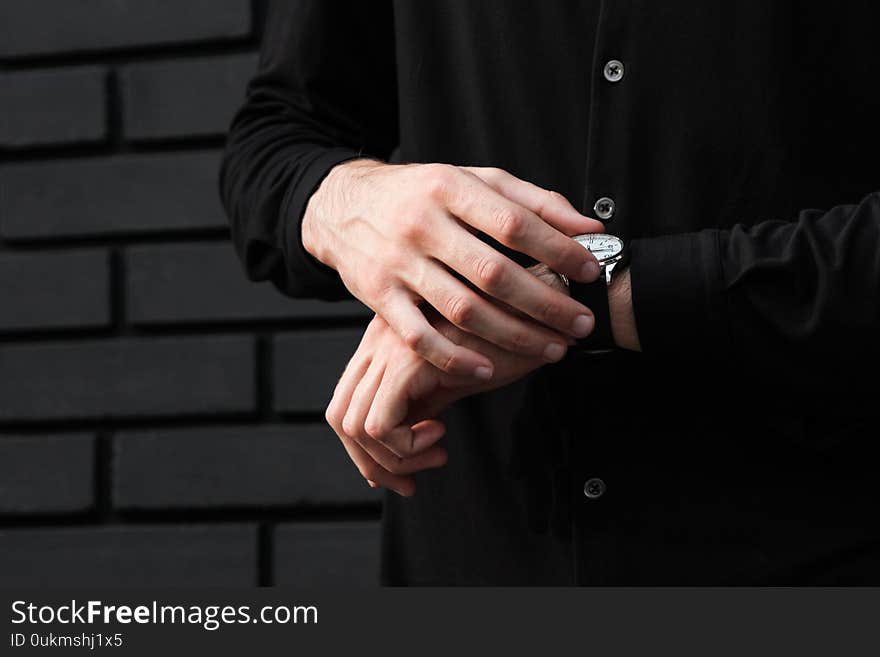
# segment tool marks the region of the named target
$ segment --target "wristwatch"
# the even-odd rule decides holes
[[[603,353],[615,348],[611,325],[608,291],[615,268],[622,269],[628,264],[628,250],[625,249],[623,240],[613,235],[598,233],[577,235],[572,238],[595,256],[600,266],[600,274],[598,279],[591,283],[580,283],[562,276],[562,280],[568,285],[571,297],[588,307],[593,312],[595,319],[594,329],[587,337],[577,340],[576,345],[584,351],[591,353]]]

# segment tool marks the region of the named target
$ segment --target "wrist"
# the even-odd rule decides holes
[[[614,275],[608,289],[611,326],[612,334],[615,344],[621,348],[636,351],[641,351],[641,346],[639,340],[632,303],[632,297],[630,273],[628,268]]]
[[[329,227],[333,218],[341,216],[347,206],[351,204],[354,189],[365,172],[383,164],[376,161],[367,159],[357,159],[343,162],[333,167],[327,174],[309,199],[305,209],[300,227],[300,239],[305,250],[316,259],[326,265],[336,269],[334,255],[335,249],[331,248],[331,243]]]
[[[568,286],[560,275],[549,268],[546,264],[539,263],[528,268],[528,271],[551,288],[570,297],[570,291]]]

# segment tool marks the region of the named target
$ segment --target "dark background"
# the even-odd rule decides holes
[[[323,409],[369,315],[361,305],[287,300],[270,287],[246,282],[230,244],[215,182],[224,132],[255,68],[264,8],[259,0],[3,0],[0,4],[0,584],[312,585],[373,584],[377,579],[379,495],[366,486],[323,421]]]

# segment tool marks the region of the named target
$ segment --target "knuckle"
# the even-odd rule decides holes
[[[544,189],[536,204],[536,210],[539,215],[543,215],[551,208],[556,207],[560,204],[561,195],[554,191]]]
[[[414,259],[403,256],[399,271],[402,278],[405,277],[409,289],[419,294],[423,294],[427,291],[432,289],[432,285],[434,285],[435,273],[433,266],[433,262],[425,258],[420,258]]]
[[[427,333],[425,329],[419,328],[411,328],[403,331],[401,338],[408,348],[418,353],[422,353],[424,350],[427,337]]]
[[[501,237],[509,241],[518,241],[524,237],[526,229],[526,221],[522,214],[510,208],[496,210],[494,219],[499,233]]]
[[[463,296],[455,296],[450,298],[447,304],[447,318],[454,324],[461,327],[466,328],[472,320],[475,309],[475,303],[470,298]]]
[[[458,359],[455,353],[451,352],[443,356],[439,365],[439,369],[447,373],[454,373],[458,364]]]
[[[504,287],[507,277],[507,266],[496,258],[488,257],[479,260],[476,267],[476,273],[478,278],[478,282],[481,288],[491,293],[496,291]]]
[[[381,273],[376,272],[364,274],[362,288],[371,301],[383,301],[393,287],[392,280],[387,276]]]
[[[425,164],[423,170],[425,177],[425,188],[429,197],[438,200],[446,197],[453,183],[454,173],[453,167],[449,165],[439,164]]]
[[[324,414],[325,420],[332,428],[336,429],[338,426],[338,414],[335,408],[331,405],[326,409]]]
[[[356,436],[358,433],[358,429],[354,420],[352,417],[346,416],[342,421],[341,425],[344,433],[348,436]]]
[[[560,205],[569,206],[570,204],[567,198],[562,194],[554,190],[547,190],[547,194],[548,202],[553,204]]]
[[[499,183],[506,172],[502,169],[497,167],[487,167],[479,169],[479,175],[487,184],[495,184]]]
[[[412,243],[421,241],[425,234],[425,222],[423,216],[419,212],[412,210],[408,210],[403,213],[397,222],[397,229],[400,236],[403,240]]]
[[[383,265],[390,271],[395,272],[396,278],[395,282],[399,282],[401,278],[409,272],[412,259],[408,257],[405,251],[397,246],[386,250],[381,256]],[[414,236],[412,232],[409,235]]]
[[[385,442],[385,433],[383,423],[377,420],[370,419],[365,422],[364,429],[367,435],[371,438]]]

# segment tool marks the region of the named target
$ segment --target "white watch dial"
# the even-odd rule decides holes
[[[595,234],[586,234],[578,235],[573,238],[593,254],[601,265],[620,256],[623,249],[623,241],[619,238],[615,236],[606,234],[597,233]]]

